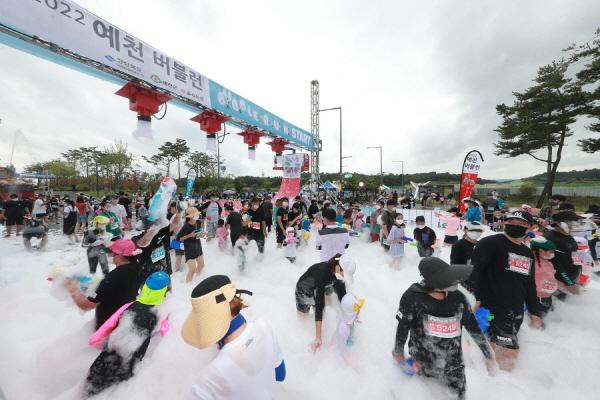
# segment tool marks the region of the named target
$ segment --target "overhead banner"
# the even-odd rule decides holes
[[[463,163],[460,185],[459,198],[459,203],[460,211],[464,213],[466,208],[463,202],[463,199],[471,197],[476,184],[481,165],[484,160],[480,152],[476,150],[471,150],[466,156]]]
[[[183,63],[169,56],[121,29],[98,17],[73,1],[67,0],[0,0],[0,24],[25,36],[34,37],[53,44],[72,53],[89,59],[192,101],[213,109],[247,124],[281,137],[295,144],[310,149],[314,147],[313,137],[311,133],[291,124],[209,79]],[[47,49],[38,48],[25,50],[42,57],[65,65],[78,63],[65,57],[61,59]],[[14,38],[0,32],[0,41],[10,46],[23,50],[23,43],[16,44]]]
[[[197,177],[197,173],[195,169],[193,168],[188,169],[186,185],[185,197],[189,197],[192,195],[194,186],[195,185],[195,181]]]

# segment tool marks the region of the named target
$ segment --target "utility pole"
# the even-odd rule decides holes
[[[401,186],[404,193],[404,161],[402,160],[395,160],[391,162],[397,163],[401,163]]]
[[[379,149],[380,157],[380,182],[382,186],[383,184],[383,176],[382,157],[382,146],[370,146],[366,148],[369,149]]]
[[[313,80],[311,83],[311,132],[313,136],[314,146],[311,152],[311,162],[310,166],[311,170],[311,188],[316,192],[320,184],[320,153],[322,150],[322,144],[320,139],[319,120],[319,84],[318,80]]]

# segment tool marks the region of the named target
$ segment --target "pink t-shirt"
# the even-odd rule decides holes
[[[540,258],[535,261],[535,279],[537,296],[541,298],[545,298],[549,297],[557,290],[558,286],[558,282],[554,276],[555,274],[555,269],[550,261],[542,258]]]
[[[459,217],[451,215],[452,214],[440,214],[439,219],[443,222],[447,224],[445,229],[444,232],[446,236],[457,236],[457,232],[459,228],[461,220]]]

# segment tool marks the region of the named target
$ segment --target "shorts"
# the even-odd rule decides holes
[[[203,255],[202,247],[201,246],[199,242],[197,244],[187,245],[187,243],[184,247],[185,261],[193,260]]]
[[[24,216],[6,216],[6,226],[23,225],[24,218],[22,217]]]
[[[377,233],[370,233],[371,242],[378,242],[379,240],[379,234]]]
[[[22,235],[25,240],[30,240],[33,238],[42,239],[48,235],[44,232],[45,233],[31,233],[25,234],[25,233]]]
[[[451,244],[453,244],[457,242],[458,240],[458,236],[452,236],[446,235],[444,239],[444,243]]]
[[[178,256],[185,255],[185,250],[183,250],[175,249],[175,253],[177,257]]]
[[[36,218],[40,219],[47,216],[47,213],[36,213],[35,216]]]
[[[77,222],[87,222],[88,220],[88,216],[86,215],[78,215],[77,218]]]
[[[519,349],[517,334],[523,321],[523,314],[518,314],[509,311],[508,314],[498,314],[494,313],[494,318],[490,322],[488,334],[490,341],[498,346],[510,349]]]
[[[285,234],[278,226],[276,229],[276,241],[278,244],[282,244],[284,242],[285,238]]]
[[[298,311],[306,314],[309,313],[311,307],[315,306],[314,291],[306,286],[306,283],[301,281],[297,284],[295,292],[296,307]]]

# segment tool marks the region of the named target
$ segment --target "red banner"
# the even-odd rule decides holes
[[[464,213],[466,208],[463,202],[463,199],[471,197],[476,184],[481,165],[484,160],[480,152],[476,150],[471,150],[466,156],[464,160],[461,177],[459,197],[459,205],[461,213]]]

